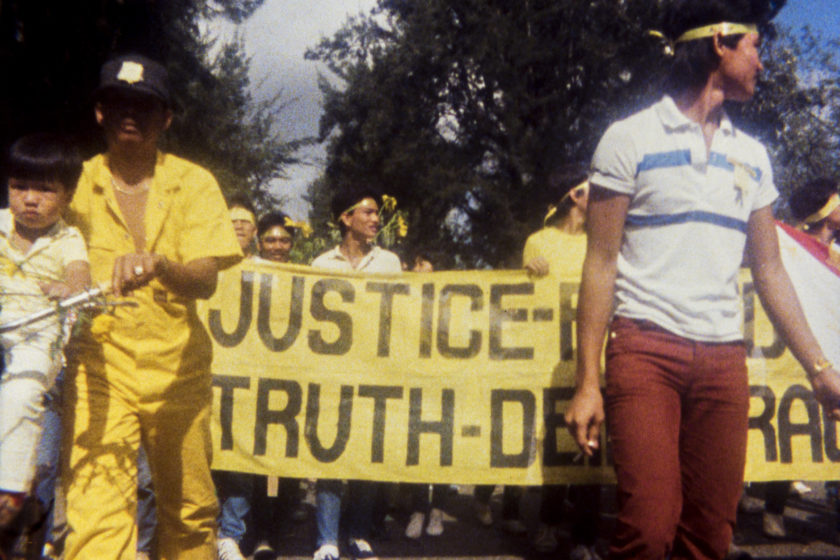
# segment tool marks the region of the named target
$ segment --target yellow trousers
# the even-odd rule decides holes
[[[69,531],[65,549],[65,559],[100,560],[119,559],[134,560],[136,552],[137,454],[142,440],[150,463],[158,517],[156,532],[158,557],[163,560],[214,560],[216,524],[218,506],[210,473],[211,445],[209,426],[212,394],[210,373],[191,374],[175,373],[137,364],[129,354],[111,350],[106,361],[100,353],[85,352],[80,359],[71,358],[65,388],[65,401],[62,484],[66,493]]]

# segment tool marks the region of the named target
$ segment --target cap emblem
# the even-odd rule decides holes
[[[116,79],[132,84],[143,81],[143,77],[144,69],[142,64],[130,61],[124,61],[121,66]]]

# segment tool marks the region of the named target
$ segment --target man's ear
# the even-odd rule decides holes
[[[170,126],[172,121],[173,115],[173,113],[171,109],[167,108],[165,111],[164,131],[169,129]]]
[[[724,49],[729,48],[725,46],[722,40],[724,36],[721,32],[717,32],[712,36],[713,42],[713,47],[719,58],[723,56]]]
[[[341,214],[339,218],[339,219],[345,226],[349,228],[351,220],[352,212],[346,212],[342,214]]]
[[[98,125],[102,125],[104,121],[104,116],[103,107],[101,102],[96,102],[94,106],[95,119]]]

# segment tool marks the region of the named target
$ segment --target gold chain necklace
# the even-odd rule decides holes
[[[147,178],[137,184],[138,186],[134,189],[129,189],[124,186],[120,185],[114,177],[112,177],[111,180],[112,187],[117,191],[123,194],[130,195],[135,195],[144,193],[148,191],[150,187],[150,180]]]

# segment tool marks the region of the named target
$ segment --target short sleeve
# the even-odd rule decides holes
[[[540,255],[535,241],[535,237],[533,234],[527,238],[523,251],[522,264],[523,268],[529,262]]]
[[[634,194],[636,190],[636,183],[635,178],[638,161],[637,150],[631,128],[630,121],[626,120],[615,123],[609,127],[600,140],[592,160],[592,175],[589,183],[624,194]]]
[[[186,198],[183,210],[182,223],[183,228],[179,235],[178,243],[180,256],[185,263],[193,260],[212,257],[219,259],[219,269],[225,269],[242,259],[242,252],[235,234],[228,210],[220,189],[212,175],[198,166],[194,166],[182,178]]]
[[[766,150],[763,145],[759,144],[761,155],[759,166],[758,191],[753,200],[752,211],[765,207],[773,203],[778,197],[778,191],[774,184],[772,167]]]
[[[81,233],[76,227],[68,226],[66,229],[62,238],[61,251],[62,266],[66,268],[69,263],[79,261],[88,262],[88,257],[86,245]]]

